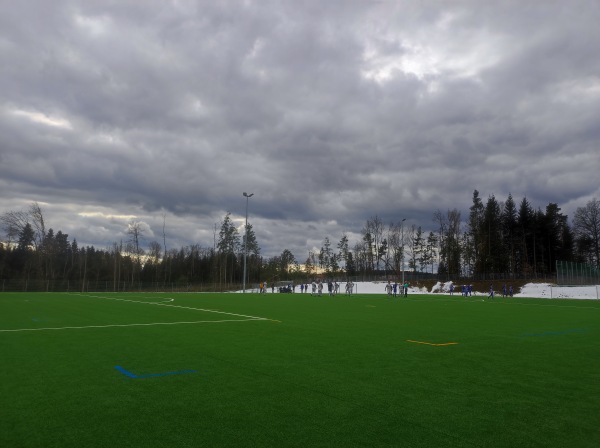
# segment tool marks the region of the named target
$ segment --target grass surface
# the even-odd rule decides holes
[[[0,447],[112,447],[289,446],[510,447],[600,447],[600,303],[592,301],[517,299],[487,301],[435,295],[390,300],[382,294],[315,298],[305,294],[116,294],[0,293]]]

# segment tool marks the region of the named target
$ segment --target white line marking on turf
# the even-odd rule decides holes
[[[147,323],[123,324],[95,325],[85,326],[75,326],[57,327],[35,328],[9,329],[2,329],[0,332],[13,332],[36,331],[56,330],[79,329],[100,328],[121,327],[144,326],[169,325],[191,324],[208,323],[240,322],[267,320],[269,319],[232,319],[228,320],[209,321],[169,322]]]
[[[166,298],[159,298],[161,303],[173,302],[174,300],[174,298],[168,298],[164,297]],[[143,299],[153,299],[153,297],[143,297]],[[155,303],[160,303],[158,302],[152,302]]]
[[[177,305],[172,305],[163,303],[151,302],[146,302],[127,299],[122,299],[91,295],[79,294],[75,294],[85,297],[99,298],[103,299],[136,303],[141,304],[147,304],[161,306],[172,307],[191,310],[209,312],[228,315],[253,319],[258,320],[273,320],[267,318],[233,313],[207,309],[196,308]]]

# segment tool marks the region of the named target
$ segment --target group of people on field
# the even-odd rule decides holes
[[[513,289],[512,285],[509,285],[508,290],[506,284],[504,284],[502,290],[502,297],[513,297]]]
[[[403,284],[398,284],[397,282],[391,283],[391,281],[388,281],[384,288],[388,296],[398,297],[398,291],[401,296],[408,297],[408,281]]]
[[[506,284],[504,284],[502,288],[502,297],[513,297],[513,289],[512,285],[509,285],[508,290]],[[494,290],[493,284],[490,285],[490,290],[488,296],[488,298],[494,298],[495,291]]]
[[[327,292],[329,296],[336,296],[340,291],[340,283],[336,280],[330,280],[326,283],[325,283],[319,279],[317,280],[313,280],[310,286],[310,294],[316,296],[322,296],[326,285],[327,288]],[[289,284],[286,286],[278,288],[279,292],[296,292],[296,284]],[[345,295],[352,295],[354,288],[354,283],[350,280],[346,282],[345,289]],[[267,281],[259,282],[259,293],[267,293]],[[300,283],[300,293],[309,293],[309,283]],[[273,283],[272,288],[272,292],[275,292],[275,287]]]
[[[322,296],[325,285],[320,279],[318,280],[313,280],[311,284],[311,288],[310,292],[312,296]],[[329,296],[334,296],[338,294],[340,289],[340,284],[335,280],[329,280],[327,283],[327,292]],[[354,287],[354,285],[351,281],[347,281],[345,289],[347,295],[351,295]],[[309,284],[301,284],[300,288],[302,293],[309,292]]]
[[[259,293],[266,293],[267,291],[267,282],[265,281],[259,283]]]
[[[472,296],[472,285],[461,285],[461,295],[464,297],[468,297]],[[513,297],[513,286],[511,285],[507,288],[507,284],[504,284],[502,290],[502,297]],[[488,298],[494,298],[495,293],[493,284],[491,284],[489,291]],[[455,290],[454,284],[450,284],[449,289],[449,294],[452,295],[454,294],[454,288]]]
[[[470,296],[472,296],[472,285],[468,284],[470,285],[462,285],[461,288],[461,295],[465,297]],[[449,291],[451,296],[454,292],[454,284],[450,284]]]

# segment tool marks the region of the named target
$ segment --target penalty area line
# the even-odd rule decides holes
[[[36,328],[6,329],[0,329],[0,332],[14,332],[37,331],[63,330],[78,329],[104,328],[123,327],[146,326],[171,325],[199,324],[204,323],[216,323],[237,322],[260,321],[267,321],[270,319],[255,318],[250,319],[236,319],[205,321],[192,321],[170,322],[141,323],[127,324],[115,324],[101,325],[79,326],[52,327]]]
[[[161,306],[184,309],[190,310],[207,312],[228,315],[232,316],[248,318],[254,320],[274,320],[267,318],[233,313],[216,310],[207,309],[190,307],[178,305],[173,305],[165,303],[152,302],[148,302],[126,299],[114,298],[101,296],[81,294],[73,294],[85,297],[98,298],[102,299],[119,301],[135,303],[140,304],[146,304],[150,305]]]

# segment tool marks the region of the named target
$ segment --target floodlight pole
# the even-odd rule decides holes
[[[402,287],[404,287],[404,244],[403,227],[405,220],[406,222],[406,218],[405,217],[401,222],[401,234],[402,248],[401,259],[402,279]]]
[[[248,194],[245,192],[243,192],[243,196],[246,197],[246,204],[245,227],[244,251],[243,276],[243,293],[245,293],[246,287],[246,281],[247,251],[247,247],[248,231],[247,227],[248,223],[248,206],[249,198],[253,196],[253,193]]]

